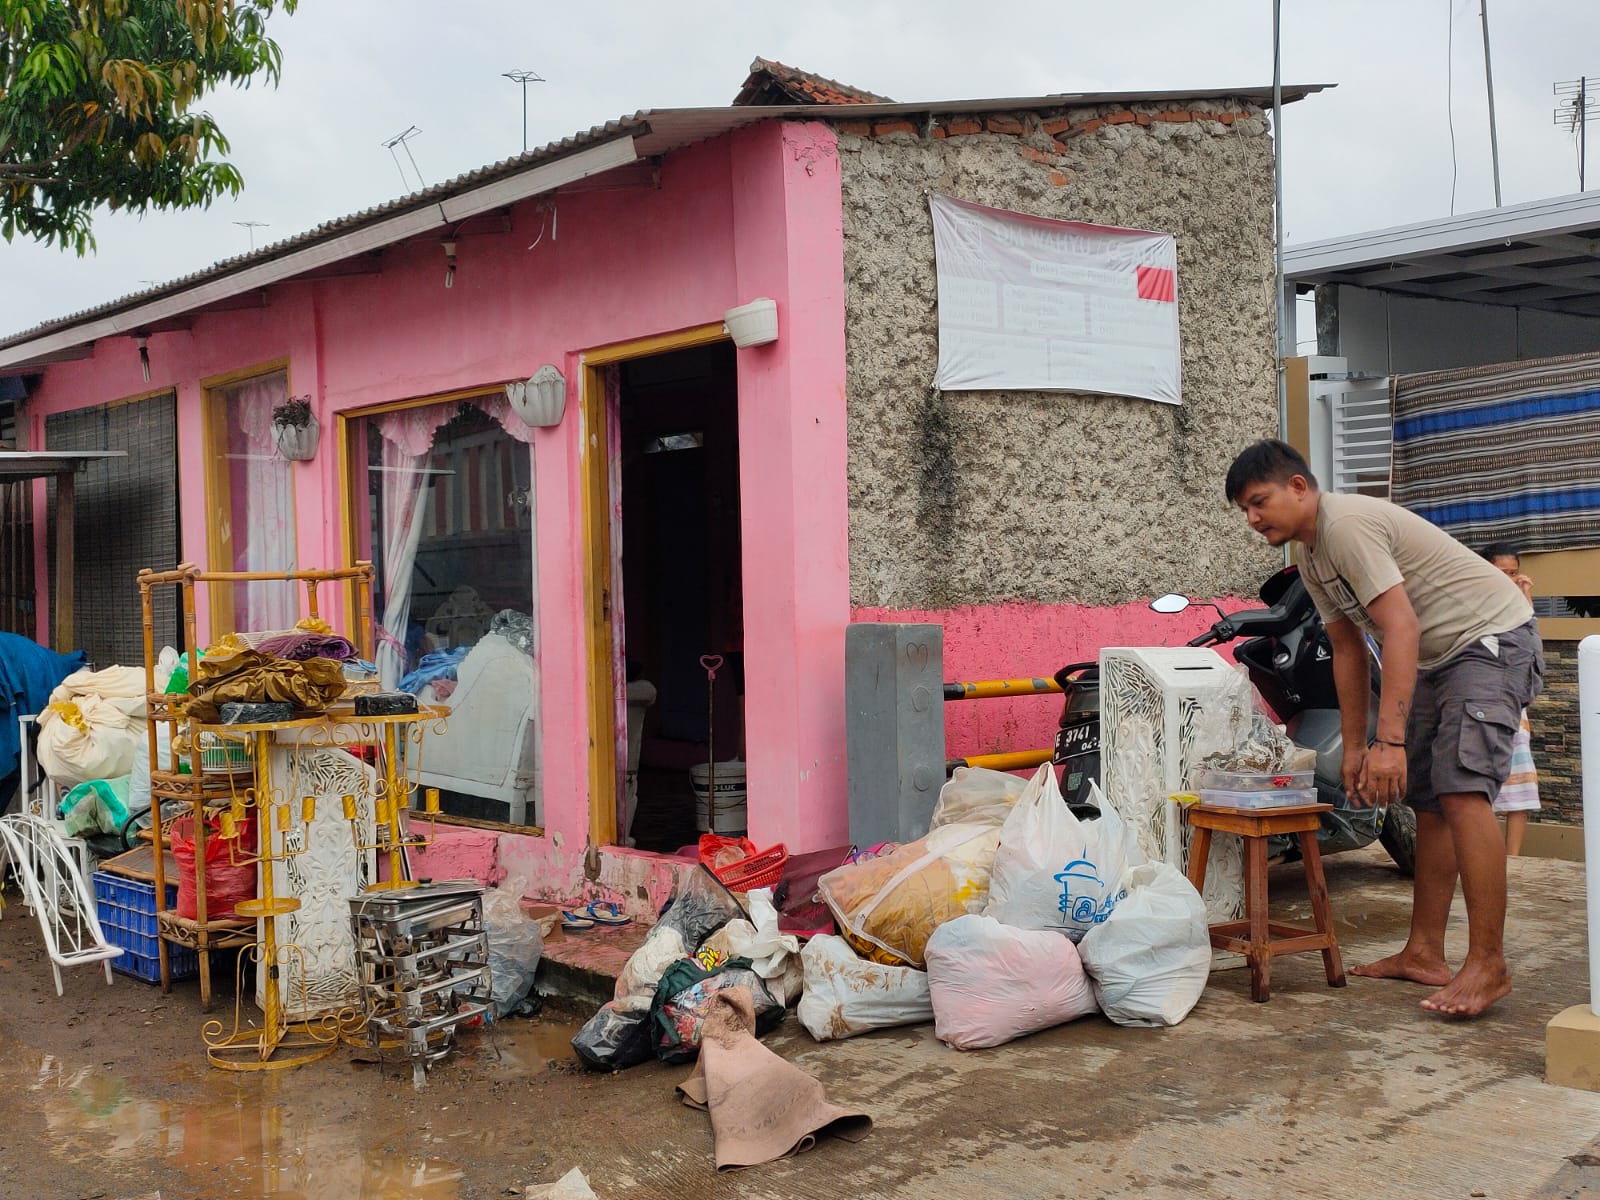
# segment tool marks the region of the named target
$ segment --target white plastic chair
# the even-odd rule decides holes
[[[67,835],[65,821],[59,817],[61,794],[59,786],[50,776],[36,773],[29,725],[38,725],[38,714],[19,716],[20,755],[17,811],[38,817],[50,823],[77,858],[80,872],[86,879],[93,874],[93,853],[84,839]],[[5,857],[0,853],[0,865]]]
[[[107,985],[112,983],[110,960],[122,954],[122,949],[105,941],[92,895],[68,845],[49,821],[29,813],[18,813],[0,817],[0,850],[13,866],[26,904],[39,920],[51,963],[58,997],[64,992],[60,969],[95,962],[102,963]]]

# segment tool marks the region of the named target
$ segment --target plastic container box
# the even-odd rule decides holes
[[[1256,810],[1289,807],[1314,804],[1318,802],[1316,788],[1281,788],[1263,791],[1259,790],[1246,791],[1203,788],[1199,791],[1201,804],[1209,807]]]
[[[1222,791],[1245,792],[1315,788],[1314,770],[1276,772],[1270,773],[1220,770],[1205,768],[1197,768],[1194,775],[1194,786],[1199,789],[1212,789]]]
[[[154,884],[97,870],[92,877],[98,917],[107,942],[122,948],[124,953],[110,962],[114,971],[150,982],[160,982],[159,948]],[[169,977],[174,981],[198,976],[197,951],[169,944]],[[168,883],[167,908],[176,906],[177,883]]]

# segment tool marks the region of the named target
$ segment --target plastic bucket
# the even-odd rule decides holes
[[[691,781],[696,799],[696,831],[723,834],[739,834],[747,831],[747,803],[746,764],[742,761],[718,762],[715,767],[715,797],[708,797],[709,767],[706,763],[690,767]]]

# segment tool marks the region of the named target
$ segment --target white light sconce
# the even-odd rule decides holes
[[[446,238],[442,241],[446,262],[446,272],[444,286],[448,289],[453,287],[457,264],[456,243],[453,239]]]
[[[559,369],[548,363],[539,368],[528,381],[508,383],[505,388],[507,399],[513,409],[529,427],[552,427],[561,423],[566,403],[567,383]]]
[[[765,345],[776,341],[778,337],[777,303],[769,298],[759,298],[729,310],[724,315],[724,330],[732,339],[736,347],[743,348]]]
[[[144,383],[148,384],[151,380],[150,362],[148,348],[148,337],[140,335],[135,338]]]

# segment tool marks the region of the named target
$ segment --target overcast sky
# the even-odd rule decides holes
[[[642,108],[727,105],[756,55],[771,58],[906,101],[1112,90],[1208,89],[1271,83],[1271,0],[1147,0],[1125,6],[1085,0],[959,2],[952,0],[812,0],[803,4],[748,0],[535,2],[516,0],[302,0],[298,13],[271,23],[285,55],[281,86],[215,93],[206,103],[230,138],[246,183],[243,195],[203,211],[96,219],[97,252],[84,258],[22,242],[0,243],[0,332],[13,332],[108,301],[249,249],[251,220],[258,247],[409,191],[384,140],[416,124],[409,147],[428,185],[520,151],[521,94],[500,72],[530,67],[546,80],[528,85],[528,145],[535,147]],[[1494,206],[1478,0],[1284,0],[1284,82],[1339,85],[1289,108],[1284,120],[1285,208],[1289,244],[1445,216],[1451,211],[1453,114],[1457,213]],[[1575,139],[1553,125],[1552,82],[1600,72],[1600,4],[1592,0],[1489,0],[1504,203],[1577,192]]]

